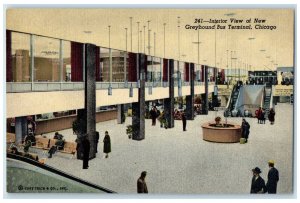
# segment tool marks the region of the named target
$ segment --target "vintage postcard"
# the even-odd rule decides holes
[[[152,195],[196,195],[203,196],[228,195],[252,198],[255,193],[264,198],[277,198],[268,194],[293,196],[295,189],[295,179],[294,89],[295,47],[295,7],[286,5],[281,7],[239,7],[210,8],[198,6],[190,7],[117,8],[86,7],[18,7],[11,5],[5,9],[5,60],[6,152],[5,161],[6,194],[12,196],[17,193],[90,193],[103,195],[107,193],[138,195],[145,193]]]

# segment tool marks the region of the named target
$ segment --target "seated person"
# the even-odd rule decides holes
[[[17,155],[23,155],[18,151],[17,147],[12,147],[11,149],[11,153]]]
[[[36,145],[36,141],[35,136],[31,133],[29,133],[28,136],[25,137],[25,145],[29,140],[31,142],[31,146],[35,146]]]
[[[53,139],[63,140],[61,139],[63,139],[63,135],[62,135],[57,132],[56,131]]]
[[[48,152],[49,155],[48,158],[52,158],[52,155],[55,154],[56,151],[58,150],[62,150],[64,147],[65,140],[62,139],[62,137],[62,136],[58,138],[61,138],[61,139],[58,139],[55,143],[55,145],[50,148]]]

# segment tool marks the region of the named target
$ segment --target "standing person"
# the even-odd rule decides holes
[[[86,134],[83,138],[82,142],[83,150],[83,169],[88,169],[89,165],[88,164],[89,160],[90,144],[89,139],[88,141],[87,136]]]
[[[242,128],[242,137],[245,138],[245,143],[247,143],[248,137],[250,132],[249,129],[250,131],[250,126],[248,122],[244,119],[242,121],[242,126],[241,124]]]
[[[265,109],[263,108],[261,112],[261,120],[262,124],[265,124]]]
[[[262,110],[260,106],[259,109],[255,112],[256,114],[257,120],[258,118],[258,122],[260,125],[261,121],[261,118]]]
[[[279,174],[278,170],[274,167],[274,162],[273,160],[269,160],[268,163],[270,170],[269,168],[268,177],[267,185],[266,185],[268,193],[271,194],[276,194],[277,190],[277,184],[279,180]]]
[[[152,121],[152,126],[155,126],[156,125],[157,111],[155,107],[153,107],[150,112],[150,114]]]
[[[271,108],[269,113],[268,118],[272,126],[274,124],[275,116],[275,112],[273,108]]]
[[[95,142],[94,140],[95,144],[95,150],[97,154],[98,150],[97,152],[98,144],[100,136],[98,131],[96,131],[95,138]]]
[[[108,153],[112,152],[111,151],[111,144],[110,137],[107,130],[106,132],[105,130],[105,136],[103,140],[104,144],[103,152],[106,153],[105,159],[106,158],[108,158]]]
[[[186,117],[184,112],[182,112],[181,119],[182,119],[183,127],[183,131],[186,131]]]
[[[264,193],[268,190],[266,188],[264,179],[260,177],[261,170],[257,167],[253,169],[252,168],[253,176],[251,186],[251,188],[250,193],[253,194],[259,194]]]
[[[146,178],[147,172],[145,171],[143,171],[137,181],[137,193],[148,193],[147,185],[145,181],[145,176]]]

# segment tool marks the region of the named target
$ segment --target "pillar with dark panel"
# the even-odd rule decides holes
[[[165,67],[165,62],[164,60],[164,73],[166,72],[165,69],[166,70],[165,68],[167,68],[168,77],[169,83],[169,98],[164,99],[164,109],[165,117],[167,121],[168,125],[168,128],[173,128],[174,126],[174,76],[173,78],[174,70],[174,60],[172,59],[170,59],[168,65],[168,66],[169,67]],[[165,78],[164,76],[163,78]]]
[[[139,73],[139,83],[138,98],[138,102],[132,103],[132,122],[133,130],[132,139],[135,140],[139,141],[145,139],[145,78],[146,74],[145,71],[146,63],[147,63],[145,54],[138,54],[138,65],[137,69]]]
[[[208,67],[204,65],[202,65],[202,79],[204,80],[205,88],[205,93],[203,94],[201,94],[202,108],[202,114],[207,115],[208,113]]]
[[[85,44],[85,56],[84,54],[85,61],[84,77],[85,88],[84,93],[85,97],[84,101],[84,109],[79,109],[77,113],[77,119],[82,121],[83,134],[87,134],[90,144],[90,148],[89,159],[92,159],[96,157],[96,100],[96,55],[97,49],[95,45],[91,44]],[[77,158],[82,160],[82,153],[83,149],[79,140],[79,145],[77,149]],[[80,140],[83,137],[79,137]]]
[[[217,81],[218,69],[216,68],[213,69],[214,77],[213,76],[215,84],[214,88],[214,92],[212,94],[212,106],[214,107],[218,107],[218,94],[217,89],[218,79]]]
[[[187,69],[188,67],[189,72],[185,72],[190,76],[185,80],[190,81],[190,95],[186,96],[186,116],[187,120],[194,120],[194,87],[194,63],[187,63],[188,65]]]
[[[16,140],[16,144],[21,144],[25,137],[28,133],[27,132],[27,117],[25,116],[21,116],[23,117],[16,117],[15,120],[15,128]]]
[[[124,106],[124,104],[121,104],[117,105],[117,123],[119,124],[123,124],[125,121]]]

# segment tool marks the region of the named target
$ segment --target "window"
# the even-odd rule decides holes
[[[63,41],[62,44],[62,50],[63,66],[62,65],[63,71],[63,76],[62,80],[66,82],[70,82],[71,80],[71,42],[69,41]]]
[[[101,46],[100,51],[100,81],[105,82],[110,82],[110,62],[109,49],[107,48],[102,48]]]
[[[30,67],[31,63],[30,58],[31,58],[30,47],[30,36],[29,34],[25,34],[13,32],[11,34],[11,52],[12,72],[12,81],[15,82],[27,82],[31,81],[31,71]]]
[[[49,82],[55,82],[60,81],[60,66],[59,51],[60,43],[58,39],[47,38],[45,37],[36,36],[34,39],[34,77],[35,81],[40,82],[46,81]]]

